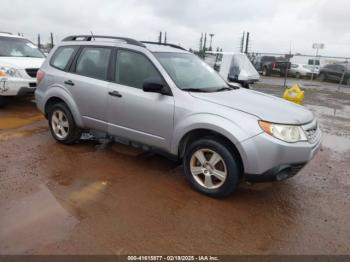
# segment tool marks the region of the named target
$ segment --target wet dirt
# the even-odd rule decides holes
[[[46,119],[39,119],[40,115],[32,101],[15,100],[11,106],[0,109],[0,121],[6,124],[3,119],[15,117],[24,121],[0,130],[0,254],[293,254],[350,254],[350,154],[349,141],[350,135],[349,114],[342,112],[348,109],[338,102],[341,119],[330,119],[331,113],[320,110],[317,106],[312,109],[319,118],[325,134],[325,142],[318,154],[297,176],[283,182],[249,185],[243,184],[235,194],[225,199],[211,199],[190,189],[179,166],[166,158],[120,144],[86,140],[72,146],[66,146],[56,143],[49,135]],[[330,95],[319,93],[314,101],[321,101],[318,96],[325,98]],[[37,120],[27,122],[28,118]],[[22,133],[26,135],[8,135]],[[327,108],[325,104],[318,105]]]

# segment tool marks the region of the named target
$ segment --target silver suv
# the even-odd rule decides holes
[[[176,45],[141,42],[128,38],[99,36],[71,36],[64,39],[50,54],[37,74],[38,86],[35,94],[38,107],[47,118],[52,136],[60,143],[71,144],[79,140],[83,130],[98,130],[117,138],[164,152],[182,161],[185,175],[189,182],[196,190],[213,197],[227,196],[236,190],[240,181],[245,180],[256,182],[260,181],[283,180],[296,174],[316,153],[320,145],[321,133],[314,115],[304,107],[258,92],[230,85],[203,61],[193,54]]]

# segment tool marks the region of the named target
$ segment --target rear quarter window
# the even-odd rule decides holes
[[[50,63],[52,66],[61,70],[65,70],[74,53],[77,49],[77,47],[69,46],[71,47],[59,47],[56,51],[51,59]]]

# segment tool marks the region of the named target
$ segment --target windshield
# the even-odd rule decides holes
[[[45,57],[41,51],[31,42],[28,40],[19,38],[1,37],[0,38],[0,56],[11,57],[26,57],[43,58]]]
[[[231,89],[225,81],[218,75],[216,71],[196,56],[192,54],[184,53],[170,53],[160,52],[154,54],[178,87],[183,90],[194,91],[212,92],[227,89]]]

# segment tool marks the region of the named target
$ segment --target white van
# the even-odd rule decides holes
[[[18,96],[34,94],[36,87],[36,74],[45,59],[45,55],[30,41],[22,37],[13,35],[8,33],[0,33],[0,104],[2,104],[5,96]]]

